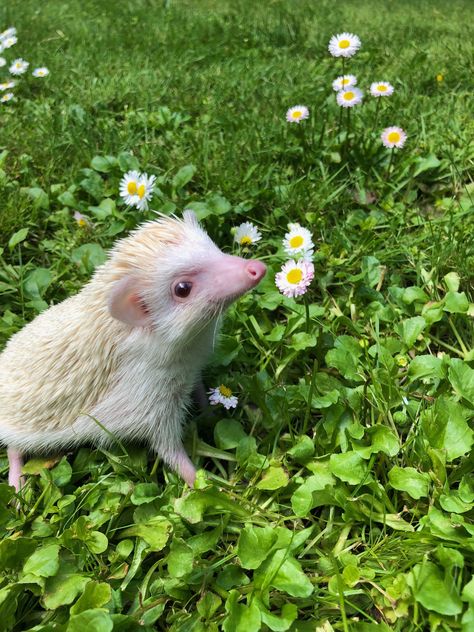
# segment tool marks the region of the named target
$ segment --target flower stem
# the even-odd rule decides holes
[[[394,153],[394,149],[392,146],[389,163],[387,169],[385,176],[385,180],[388,180],[389,176],[390,176],[392,164],[393,162]]]

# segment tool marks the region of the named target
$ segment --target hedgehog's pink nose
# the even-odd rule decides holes
[[[266,272],[266,266],[261,261],[257,260],[250,260],[245,267],[245,271],[254,284],[256,284],[262,279]]]

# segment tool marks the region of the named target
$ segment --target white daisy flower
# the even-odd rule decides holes
[[[309,118],[309,110],[306,106],[302,105],[297,105],[287,110],[286,116],[286,120],[291,123],[298,123],[302,120]]]
[[[10,27],[4,31],[0,34],[0,40],[3,40],[10,37],[14,37],[17,35],[17,31],[15,27]]]
[[[10,101],[14,98],[14,94],[10,92],[5,94],[0,97],[0,102],[3,103]]]
[[[18,40],[16,36],[10,36],[3,39],[2,39],[1,43],[4,50],[9,48],[16,44]]]
[[[406,142],[407,136],[406,132],[401,128],[396,126],[392,126],[384,129],[381,135],[381,139],[384,146],[388,148],[402,148]]]
[[[132,206],[136,205],[137,197],[138,183],[140,179],[141,175],[138,171],[133,170],[124,174],[120,183],[120,196],[123,198],[127,205]]]
[[[346,90],[342,90],[337,93],[336,98],[338,105],[345,108],[354,106],[361,103],[363,96],[363,94],[361,90],[355,87]]]
[[[290,223],[288,226],[289,232],[285,234],[283,241],[284,248],[287,254],[293,256],[297,255],[306,260],[310,260],[313,254],[314,245],[310,231],[297,223]]]
[[[232,394],[231,389],[226,386],[222,384],[221,385],[212,389],[208,392],[210,404],[213,405],[222,404],[227,410],[231,408],[235,408],[238,403],[238,398]]]
[[[1,57],[0,58],[0,67],[4,67],[6,64],[7,63],[5,58]]]
[[[261,234],[255,225],[250,222],[244,222],[237,227],[234,234],[234,241],[238,243],[241,246],[247,246],[251,245],[255,243],[261,239]]]
[[[357,78],[353,75],[344,75],[338,77],[334,80],[332,84],[333,90],[337,92],[348,88],[357,85]]]
[[[361,46],[361,42],[358,36],[350,33],[344,32],[344,33],[335,35],[331,37],[328,47],[328,49],[332,56],[337,57],[351,57],[358,51]]]
[[[9,82],[0,83],[0,91],[4,91],[13,88],[16,84],[16,82],[14,81],[7,81]]]
[[[149,176],[145,173],[141,175],[137,185],[137,200],[135,204],[137,209],[142,211],[148,209],[148,202],[151,198],[153,194],[153,190],[156,176]]]
[[[14,60],[12,64],[9,69],[9,72],[14,75],[19,75],[24,73],[27,69],[29,65],[29,62],[27,62],[21,58],[17,58],[19,59]]]
[[[297,262],[292,259],[284,264],[280,272],[276,274],[275,282],[281,293],[290,298],[305,294],[309,285],[314,277],[314,266],[312,262],[301,259]]]
[[[32,75],[35,77],[39,77],[39,78],[47,76],[49,73],[49,72],[48,68],[44,67],[40,67],[33,70]]]
[[[383,82],[376,82],[372,83],[370,87],[370,91],[371,95],[375,97],[386,96],[391,96],[394,91],[394,87],[390,83],[382,81]]]

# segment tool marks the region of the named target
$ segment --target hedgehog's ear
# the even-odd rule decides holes
[[[146,327],[151,325],[151,320],[149,312],[140,294],[140,288],[138,280],[132,276],[127,276],[115,283],[108,302],[108,308],[112,317],[133,327]]]
[[[194,211],[190,209],[187,209],[183,211],[183,221],[193,226],[199,226],[199,222],[196,215]]]

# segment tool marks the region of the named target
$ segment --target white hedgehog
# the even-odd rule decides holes
[[[19,490],[21,477],[22,453],[64,448],[90,441],[98,445],[110,443],[112,437],[145,440],[167,464],[177,471],[190,486],[195,482],[195,468],[181,445],[182,426],[193,388],[199,383],[201,370],[211,350],[221,314],[230,303],[258,283],[267,271],[263,263],[224,254],[201,228],[192,212],[184,211],[183,220],[165,217],[144,224],[115,245],[106,261],[78,294],[46,310],[10,339],[0,357],[0,441],[8,447],[9,483]]]

